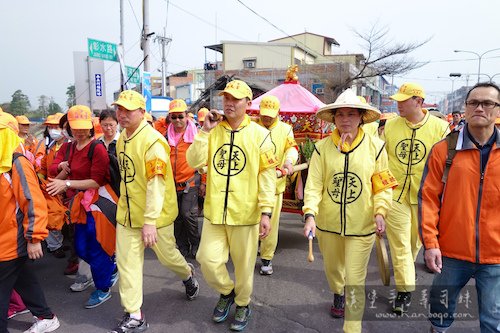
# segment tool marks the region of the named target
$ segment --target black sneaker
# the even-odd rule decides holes
[[[188,300],[193,300],[198,296],[199,292],[199,284],[196,278],[195,277],[195,270],[193,264],[189,263],[188,264],[188,265],[191,269],[191,275],[189,279],[185,281],[183,281],[186,291],[186,296]]]
[[[330,313],[332,317],[337,318],[344,318],[345,314],[345,296],[343,295],[338,294],[334,294],[334,299],[332,307],[331,305]]]
[[[145,321],[144,317],[140,320],[135,319],[131,318],[129,313],[126,313],[123,317],[122,321],[120,323],[117,327],[110,331],[107,332],[110,333],[137,333],[146,331],[150,325]]]
[[[260,274],[263,275],[271,275],[273,274],[273,270],[272,261],[270,260],[265,259],[261,259],[262,263],[262,264],[260,268]]]
[[[393,312],[399,315],[408,311],[409,307],[411,304],[411,292],[398,292],[393,307]]]
[[[234,290],[228,295],[221,295],[217,304],[213,312],[213,316],[212,318],[214,322],[219,323],[220,323],[226,320],[229,313],[231,307],[234,302],[234,299],[235,295]]]
[[[237,306],[236,309],[234,321],[230,324],[230,329],[234,331],[243,331],[246,327],[250,318],[251,315],[251,311],[248,305],[243,307]]]

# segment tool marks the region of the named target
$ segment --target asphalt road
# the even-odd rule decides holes
[[[332,318],[328,312],[333,298],[322,269],[322,258],[316,243],[314,253],[316,260],[312,263],[307,262],[307,240],[301,235],[302,225],[298,215],[283,214],[281,219],[280,238],[276,256],[273,261],[274,272],[273,276],[260,276],[256,265],[252,308],[253,314],[246,332],[342,332],[343,320]],[[215,325],[211,320],[211,314],[219,295],[208,287],[199,271],[197,275],[201,288],[199,297],[193,301],[186,300],[182,282],[171,272],[161,265],[152,251],[147,251],[144,267],[144,299],[143,310],[150,325],[148,332],[166,333],[209,332],[229,332],[229,323],[234,313],[234,306],[227,322]],[[112,298],[97,308],[88,310],[83,307],[93,288],[79,293],[71,292],[69,288],[75,278],[62,275],[67,261],[48,254],[33,264],[39,275],[48,303],[59,318],[61,326],[56,332],[79,333],[106,332],[118,323],[123,313],[120,304],[117,286],[113,287]],[[391,315],[391,296],[394,292],[394,281],[391,277],[391,286],[383,287],[378,272],[375,251],[372,251],[366,283],[367,297],[363,332],[429,332],[429,323],[425,317],[426,306],[425,295],[432,282],[432,275],[424,271],[422,264],[417,264],[418,290],[413,296],[413,301],[408,317],[396,318]],[[464,310],[464,319],[456,320],[449,333],[470,333],[479,332],[479,324],[477,320],[477,310]],[[9,332],[22,332],[30,326],[32,318],[29,313],[15,317],[9,321]],[[199,267],[195,260],[190,259],[195,265]],[[473,286],[468,286],[470,291],[474,291]],[[422,263],[421,256],[417,262]]]

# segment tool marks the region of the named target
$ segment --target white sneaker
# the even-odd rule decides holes
[[[43,333],[55,331],[60,325],[58,318],[54,315],[55,316],[51,319],[40,319],[36,317],[34,317],[35,319],[35,323],[27,330],[23,333]]]
[[[71,291],[76,292],[80,292],[85,290],[94,284],[93,279],[94,278],[87,278],[86,276],[82,275],[78,275],[75,281],[70,287]]]

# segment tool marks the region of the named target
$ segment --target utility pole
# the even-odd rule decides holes
[[[162,96],[165,97],[166,95],[166,66],[165,49],[166,45],[167,45],[173,40],[170,38],[166,37],[166,29],[164,29],[164,36],[156,36],[154,40],[156,42],[157,42],[161,43],[162,47],[161,71],[162,75]]]
[[[120,37],[119,52],[121,53],[121,57],[124,64],[125,63],[124,56],[124,0],[120,0]],[[121,91],[125,90],[124,87],[125,83],[125,79],[123,70],[121,68],[120,71],[120,85]]]
[[[142,46],[144,57],[144,71],[149,73],[150,69],[150,61],[149,56],[150,50],[149,39],[154,33],[155,32],[151,33],[149,31],[149,0],[143,0],[143,29],[142,42]]]

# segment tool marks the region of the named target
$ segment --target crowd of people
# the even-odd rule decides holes
[[[124,317],[109,333],[145,332],[149,325],[142,310],[144,250],[151,247],[161,264],[175,273],[184,284],[187,301],[197,299],[200,287],[195,267],[185,259],[196,258],[207,285],[220,295],[211,317],[216,324],[227,320],[233,304],[237,306],[229,329],[242,332],[250,322],[255,263],[260,252],[260,275],[271,276],[274,272],[272,263],[278,243],[279,221],[287,175],[292,175],[300,154],[291,126],[280,120],[280,100],[268,94],[261,99],[259,116],[253,119],[246,113],[254,94],[245,81],[233,80],[222,90],[223,111],[200,109],[195,120],[183,99],[171,100],[168,117],[156,121],[147,113],[144,96],[130,89],[120,93],[111,110],[103,110],[97,119],[86,105],[74,105],[65,113],[47,116],[43,137],[38,141],[31,132],[29,118],[0,111],[0,208],[5,213],[0,220],[0,332],[7,332],[8,319],[29,310],[36,320],[26,332],[39,333],[55,331],[61,324],[48,305],[30,260],[43,257],[42,240],[57,259],[70,254],[64,274],[77,274],[70,290],[77,293],[95,286],[84,307],[94,309],[111,298],[111,287],[117,283]],[[491,82],[475,85],[466,96],[464,120],[459,112],[454,112],[452,124],[436,117],[424,107],[425,90],[416,83],[404,83],[391,98],[397,102],[399,115],[386,116],[348,88],[334,102],[317,110],[316,117],[333,125],[331,135],[315,143],[304,192],[304,237],[317,237],[327,281],[334,298],[329,312],[333,318],[344,318],[344,332],[361,332],[365,301],[365,283],[369,258],[376,238],[387,235],[397,291],[392,310],[399,315],[408,312],[416,285],[415,262],[423,245],[426,268],[435,274],[430,294],[430,332],[444,332],[451,326],[459,292],[472,277],[476,282],[481,332],[500,332],[500,231],[496,206],[500,198],[500,179],[494,175],[500,171],[500,123],[500,88]],[[443,290],[449,295],[447,307],[439,300]],[[234,279],[226,265],[230,257],[234,266]],[[201,211],[204,220],[201,235],[197,223]]]

